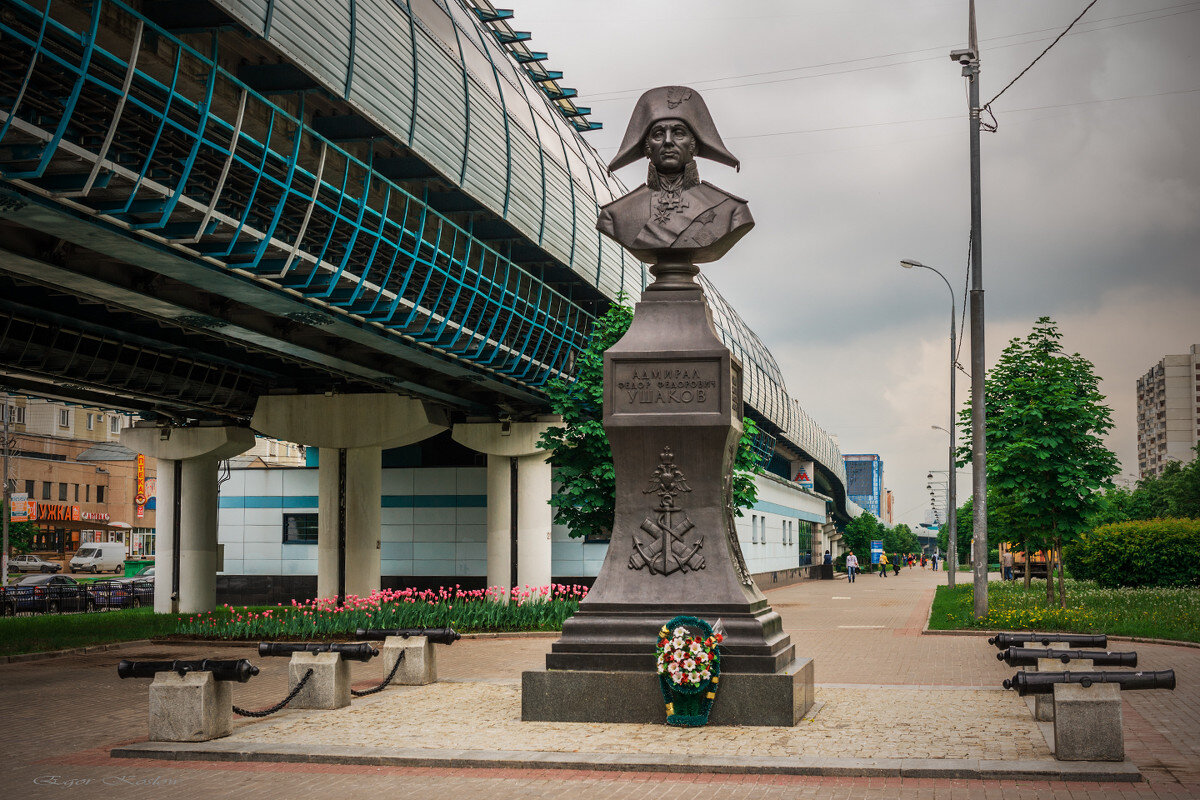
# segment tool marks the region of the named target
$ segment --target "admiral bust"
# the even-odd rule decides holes
[[[670,86],[649,90],[638,100],[618,154],[608,166],[614,171],[644,156],[650,160],[647,182],[628,194],[602,207],[596,228],[629,250],[638,259],[652,264],[665,257],[684,258],[694,264],[718,260],[755,225],[745,201],[699,179],[695,160],[698,156],[739,168],[739,161],[725,148],[701,95],[686,87]]]

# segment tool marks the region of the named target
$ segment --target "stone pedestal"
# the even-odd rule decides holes
[[[172,672],[159,672],[149,688],[149,740],[164,742],[201,742],[225,736],[232,732],[232,700],[230,683],[215,681],[211,672],[189,672],[183,675]]]
[[[385,676],[390,674],[398,659],[403,655],[403,660],[394,677],[391,685],[426,685],[437,681],[437,668],[436,651],[433,644],[425,636],[402,637],[389,635],[380,649]]]
[[[1080,671],[1091,670],[1095,667],[1091,659],[1078,659],[1065,663],[1057,659],[1038,659],[1037,671],[1042,672]],[[1035,699],[1034,718],[1039,721],[1053,721],[1055,717],[1054,695],[1050,694],[1036,694]]]
[[[1053,695],[1043,694],[1034,695],[1034,719],[1040,721],[1052,721],[1054,718]],[[1062,662],[1051,659],[1039,659],[1038,665],[1034,670],[1039,671],[1060,671],[1066,667]],[[1067,649],[1068,645],[1064,643],[1051,643],[1043,646],[1040,642],[1028,642],[1021,645],[1025,647],[1043,649]],[[1042,666],[1044,661],[1047,666]]]
[[[313,653],[309,652],[296,652],[292,656],[289,666],[289,691],[295,688],[310,668],[314,671],[304,687],[289,704],[289,708],[334,709],[350,705],[350,666],[338,653],[330,652]]]
[[[612,720],[644,704],[623,691],[639,683],[653,687],[654,649],[658,630],[677,614],[693,615],[713,625],[720,619],[727,634],[721,651],[722,693],[745,676],[774,677],[791,688],[774,693],[772,703],[788,703],[786,711],[747,708],[740,724],[793,724],[807,709],[809,692],[794,689],[795,674],[804,672],[780,619],[751,579],[739,546],[732,515],[732,466],[742,429],[742,366],[717,336],[702,290],[680,268],[665,281],[662,261],[652,269],[659,279],[645,291],[628,333],[605,353],[604,424],[613,452],[616,477],[616,510],[611,541],[600,573],[578,612],[564,623],[563,634],[548,653],[545,673],[526,673],[522,714],[538,714],[537,719],[566,719],[568,714],[586,713],[591,720]],[[575,686],[572,704],[558,701]],[[651,704],[655,715],[662,715],[661,698]],[[794,714],[796,696],[804,709]],[[568,704],[588,709],[567,711]]]
[[[666,723],[666,716],[658,676],[652,672],[586,671],[525,671],[522,676],[522,720],[622,723]],[[814,672],[812,659],[796,659],[788,669],[776,674],[722,673],[718,691],[710,713],[709,725],[795,726],[814,703]]]
[[[1118,684],[1100,683],[1087,687],[1077,684],[1056,684],[1053,690],[1055,755],[1056,759],[1066,761],[1124,761],[1124,755],[1120,688]]]

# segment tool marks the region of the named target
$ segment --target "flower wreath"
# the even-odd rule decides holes
[[[666,709],[667,723],[674,726],[704,726],[707,722],[719,683],[720,665],[719,643],[724,639],[720,634],[714,634],[711,626],[703,620],[690,616],[677,616],[669,621],[659,632],[656,654],[656,665],[660,686]],[[688,628],[701,630],[700,634],[692,633]]]

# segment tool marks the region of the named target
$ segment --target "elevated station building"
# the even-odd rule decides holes
[[[215,603],[217,586],[233,599],[315,584],[318,594],[353,593],[417,578],[532,583],[593,574],[601,544],[569,540],[549,522],[550,471],[534,442],[547,421],[546,381],[569,376],[597,315],[622,295],[635,299],[646,284],[646,268],[593,228],[599,207],[628,191],[583,137],[598,125],[507,12],[480,0],[202,0],[186,3],[157,0],[2,0],[0,59],[0,377],[12,390],[112,408],[144,419],[120,437],[124,447],[159,459],[158,472],[158,516],[157,557],[180,565],[178,582],[157,586],[156,608],[195,610]],[[836,527],[861,511],[847,495],[846,467],[836,444],[791,395],[770,352],[714,287],[704,282],[716,329],[744,367],[746,409],[762,431],[756,445],[766,464],[758,506],[741,523],[749,563],[764,581],[799,572],[805,553],[836,545]],[[306,446],[316,467],[247,472],[218,485],[216,465],[251,448],[256,433]]]

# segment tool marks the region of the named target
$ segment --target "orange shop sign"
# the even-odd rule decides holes
[[[42,521],[81,521],[81,516],[80,509],[76,506],[42,503],[37,504],[37,520]]]

